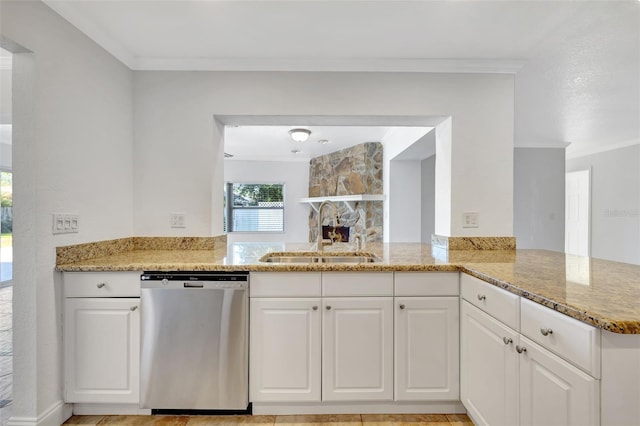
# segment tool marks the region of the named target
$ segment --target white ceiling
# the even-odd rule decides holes
[[[573,154],[640,142],[640,2],[636,0],[570,1],[492,1],[308,0],[285,1],[143,0],[44,0],[46,4],[134,70],[270,70],[516,72],[515,139],[517,146],[563,146],[571,142],[568,152]]]
[[[235,155],[233,159],[250,160],[307,161],[313,158],[366,142],[381,142],[391,128],[379,126],[303,126],[312,133],[306,142],[296,142],[291,139],[288,132],[296,126],[225,126],[225,152]],[[319,144],[319,140],[329,140],[327,144]],[[294,154],[291,150],[299,150],[300,152]]]

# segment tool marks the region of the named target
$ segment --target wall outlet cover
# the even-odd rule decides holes
[[[463,222],[462,227],[465,228],[478,228],[479,226],[479,216],[478,212],[464,212],[463,215]]]

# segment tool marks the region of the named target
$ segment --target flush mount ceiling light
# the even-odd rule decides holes
[[[329,142],[329,140],[325,139],[321,139],[317,141],[320,144],[325,145],[323,144],[328,144]]]
[[[301,151],[297,149],[294,149],[290,151],[292,152],[290,153],[297,154],[301,153]]]
[[[312,132],[307,129],[301,128],[294,128],[296,129],[291,129],[289,132],[290,136],[294,141],[298,142],[302,142],[306,141],[309,137],[311,133]]]

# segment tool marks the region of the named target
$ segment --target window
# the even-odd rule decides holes
[[[284,232],[284,184],[227,183],[225,187],[225,231],[230,232]]]

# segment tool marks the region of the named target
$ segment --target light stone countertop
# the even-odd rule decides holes
[[[380,258],[380,262],[356,264],[284,264],[259,262],[260,257],[269,252],[296,252],[312,250],[312,244],[256,243],[235,243],[221,248],[206,250],[192,250],[170,249],[161,250],[135,249],[90,259],[56,264],[56,270],[65,272],[84,271],[208,271],[221,270],[256,271],[462,271],[521,296],[594,326],[617,333],[640,334],[640,266],[569,255],[563,253],[541,250],[460,250],[442,251],[429,245],[414,243],[369,244],[364,251],[375,253]],[[346,244],[337,244],[324,250],[329,253],[354,250]]]

